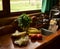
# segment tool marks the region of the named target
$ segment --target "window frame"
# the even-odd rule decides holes
[[[22,11],[14,12],[10,12],[10,0],[5,0],[7,1],[3,0],[2,0],[3,8],[3,12],[2,10],[0,18],[6,17],[17,16],[18,16],[23,13],[29,14],[41,12],[41,10],[34,10]]]

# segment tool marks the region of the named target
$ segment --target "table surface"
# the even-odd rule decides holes
[[[43,36],[43,40],[41,40],[33,42],[30,40],[28,45],[24,47],[19,47],[14,45],[12,39],[11,40],[11,35],[9,34],[2,36],[0,36],[0,49],[34,49],[39,46],[48,42],[57,36],[60,35],[60,30],[57,31],[57,32],[48,36]]]

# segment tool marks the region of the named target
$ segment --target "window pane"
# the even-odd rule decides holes
[[[10,0],[10,6],[11,12],[15,12],[22,11],[33,10],[37,10],[41,9],[42,4],[42,0]]]
[[[2,0],[0,0],[0,10],[3,10],[2,5]]]

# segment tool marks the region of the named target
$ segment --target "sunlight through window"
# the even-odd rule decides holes
[[[2,5],[2,0],[0,0],[0,10],[3,10]]]
[[[42,0],[10,0],[10,8],[11,12],[16,12],[21,11],[34,10],[40,10],[42,6]]]

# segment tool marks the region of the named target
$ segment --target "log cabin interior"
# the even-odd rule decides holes
[[[0,0],[0,49],[60,49],[60,45],[59,47],[60,43],[60,0]]]

